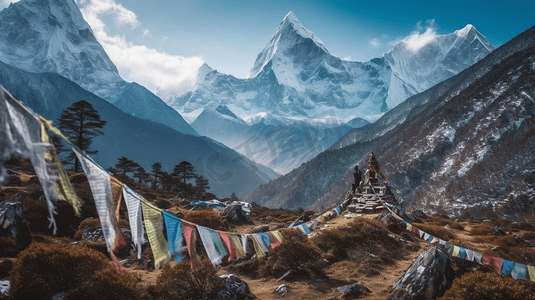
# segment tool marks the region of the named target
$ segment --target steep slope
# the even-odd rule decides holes
[[[136,116],[164,124],[184,133],[198,135],[178,113],[166,105],[163,101],[147,90],[134,83],[127,83],[120,76],[117,69],[95,37],[90,27],[83,18],[78,7],[73,0],[23,0],[9,6],[0,12],[0,61],[30,72],[39,73],[49,72],[56,73],[71,80],[87,90],[112,103],[122,110]]]
[[[95,160],[105,168],[115,165],[118,157],[125,156],[139,163],[147,170],[151,170],[151,165],[156,162],[160,162],[166,171],[170,172],[175,165],[184,160],[192,162],[198,174],[209,179],[211,192],[223,197],[229,196],[233,192],[240,196],[278,175],[263,166],[256,165],[234,151],[212,140],[181,133],[164,125],[140,119],[125,113],[109,103],[93,94],[83,89],[71,81],[53,73],[36,74],[24,71],[0,62],[0,83],[15,96],[38,113],[49,119],[56,120],[63,110],[74,102],[83,99],[91,103],[100,114],[102,119],[108,122],[103,130],[105,134],[95,138],[92,148],[99,150],[99,154],[94,156]]]
[[[258,115],[268,115],[281,122],[284,128],[277,131],[287,136],[291,132],[305,140],[307,133],[300,130],[301,124],[310,123],[303,127],[317,127],[318,117],[324,115],[336,118],[336,123],[344,123],[357,118],[373,122],[386,112],[414,94],[421,92],[456,74],[481,59],[494,48],[471,24],[451,34],[440,35],[418,48],[404,40],[397,43],[383,56],[367,62],[357,62],[345,61],[330,54],[323,42],[301,24],[291,11],[283,20],[265,48],[259,53],[248,79],[240,79],[217,72],[205,64],[199,70],[196,86],[193,91],[182,96],[165,98],[166,102],[191,121],[206,109],[214,109],[220,105],[225,105],[243,120],[251,120],[254,125]],[[234,135],[209,133],[205,129],[204,133],[230,147],[254,143],[257,150],[266,152],[258,155],[256,150],[242,151],[250,159],[271,167],[279,172],[286,173],[315,156],[331,144],[316,144],[306,146],[314,151],[306,154],[294,152],[291,157],[275,151],[267,152],[274,147],[269,144],[271,137],[255,135],[243,135],[239,138]],[[203,116],[195,121],[196,128],[211,128],[211,119]],[[228,123],[229,128],[220,127],[215,131],[234,132],[233,124]],[[358,122],[356,128],[366,123]],[[344,128],[334,129],[346,132]],[[297,120],[300,126],[294,126]],[[255,130],[263,133],[267,130]]]
[[[181,96],[173,97],[166,95],[165,101],[183,114],[191,114],[192,119],[208,106],[214,108],[221,104],[227,106],[243,119],[255,114],[265,112],[277,116],[292,119],[305,119],[330,109],[334,111],[339,119],[344,122],[359,117],[374,121],[380,115],[399,104],[408,97],[423,91],[461,71],[487,55],[494,48],[471,24],[451,34],[439,35],[416,50],[412,44],[405,41],[398,42],[384,56],[365,62],[344,61],[330,54],[323,42],[301,24],[295,15],[291,11],[286,16],[264,49],[259,53],[248,79],[239,79],[219,73],[205,65],[200,69],[197,83],[193,91]]]
[[[344,197],[351,183],[351,168],[356,163],[363,167],[368,152],[374,151],[391,183],[403,191],[405,203],[417,207],[426,206],[430,209],[442,209],[451,213],[468,212],[460,208],[499,206],[511,217],[530,206],[534,195],[534,150],[532,146],[535,139],[535,87],[533,83],[535,60],[535,27],[529,29],[493,52],[475,65],[446,81],[422,93],[410,98],[386,114],[374,124],[353,130],[332,147],[301,167],[282,177],[262,186],[244,198],[273,207],[324,207]],[[485,212],[480,209],[470,211],[475,214]]]
[[[191,125],[200,135],[206,136],[219,141],[224,140],[229,147],[233,147],[240,140],[236,141],[241,135],[249,129],[249,125],[245,123],[242,119],[237,116],[225,106],[219,106],[215,109],[208,108],[204,110]]]

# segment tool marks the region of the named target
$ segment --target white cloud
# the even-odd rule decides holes
[[[140,45],[135,45],[123,36],[110,36],[106,29],[106,25],[100,18],[104,15],[112,15],[117,25],[127,25],[135,28],[140,25],[135,13],[112,0],[78,0],[82,14],[91,27],[97,39],[102,45],[111,59],[116,65],[120,73],[125,79],[135,81],[151,90],[173,90],[179,94],[184,93],[192,89],[195,83],[198,69],[205,61],[199,57],[186,57],[173,55]],[[145,29],[142,36],[149,35],[149,31]]]
[[[373,38],[370,42],[370,46],[371,45],[374,47],[378,47],[382,45],[382,44],[377,38]]]
[[[417,23],[417,31],[415,31],[410,35],[402,40],[406,44],[408,49],[414,52],[416,52],[430,42],[434,40],[437,36],[435,24],[434,20],[429,20],[426,27],[424,32],[424,28],[422,28],[421,23]]]

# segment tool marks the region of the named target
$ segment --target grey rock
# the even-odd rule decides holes
[[[0,235],[12,238],[16,240],[20,238],[24,231],[24,227],[23,208],[23,204],[20,202],[3,201],[5,202],[0,202]]]
[[[8,280],[0,280],[0,295],[7,295],[9,293],[10,285],[10,281]]]
[[[253,227],[253,231],[256,232],[266,232],[270,230],[268,225],[261,225]]]
[[[241,223],[252,224],[252,221],[250,217],[243,209],[242,205],[231,205],[226,207],[223,213],[224,216],[222,218],[226,219],[228,222]]]
[[[394,292],[389,296],[388,300],[401,299],[435,299],[443,295],[449,283],[451,283],[454,276],[450,261],[447,255],[436,247],[433,247],[422,253],[414,262],[402,277],[401,277],[393,284]]]
[[[289,290],[289,286],[284,284],[282,285],[281,285],[275,289],[274,293],[276,293],[282,296],[283,295],[287,294]]]
[[[232,274],[226,274],[218,276],[220,279],[224,287],[219,291],[218,295],[217,300],[251,300],[257,298],[252,294],[251,294],[248,286],[246,282],[242,280],[238,277]]]
[[[427,215],[421,210],[416,210],[412,212],[413,215],[421,219],[427,219]]]
[[[344,286],[338,287],[337,289],[342,295],[345,299],[355,299],[361,296],[363,294],[368,293],[371,291],[369,289],[358,282],[352,284]]]
[[[494,235],[506,235],[506,234],[500,227],[496,226],[492,226],[493,231]]]

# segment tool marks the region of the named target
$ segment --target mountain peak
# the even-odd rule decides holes
[[[465,27],[459,30],[456,30],[455,33],[457,36],[466,37],[471,31],[475,30],[477,33],[477,29],[471,24],[467,24]]]
[[[293,47],[298,44],[303,43],[304,40],[310,40],[323,51],[329,54],[329,52],[322,41],[316,37],[314,33],[303,26],[294,13],[291,10],[280,23],[277,30],[261,53],[258,55],[254,65],[250,72],[249,77],[250,78],[254,77],[259,74],[262,70],[277,53],[283,54],[284,51]]]
[[[454,34],[459,37],[464,38],[468,40],[474,40],[476,39],[490,52],[494,50],[494,48],[483,34],[482,34],[471,24],[467,24],[464,28],[455,31]]]

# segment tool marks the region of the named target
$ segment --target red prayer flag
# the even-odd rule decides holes
[[[494,266],[499,270],[501,271],[503,262],[501,258],[494,257],[486,254],[483,254],[482,257],[482,263],[486,265],[493,266]]]
[[[268,235],[270,239],[271,244],[271,248],[274,248],[280,244],[280,243],[277,238],[276,238],[272,232],[267,232]]]
[[[236,248],[232,242],[231,243],[230,238],[227,233],[228,232],[224,232],[218,231],[218,233],[221,238],[225,244],[228,250],[229,254],[228,262],[229,261],[231,261],[235,256],[236,258]]]
[[[190,255],[191,263],[191,271],[198,270],[202,267],[202,264],[198,255],[195,247],[196,243],[195,224],[190,225],[190,224],[183,222],[182,227],[189,255]]]

